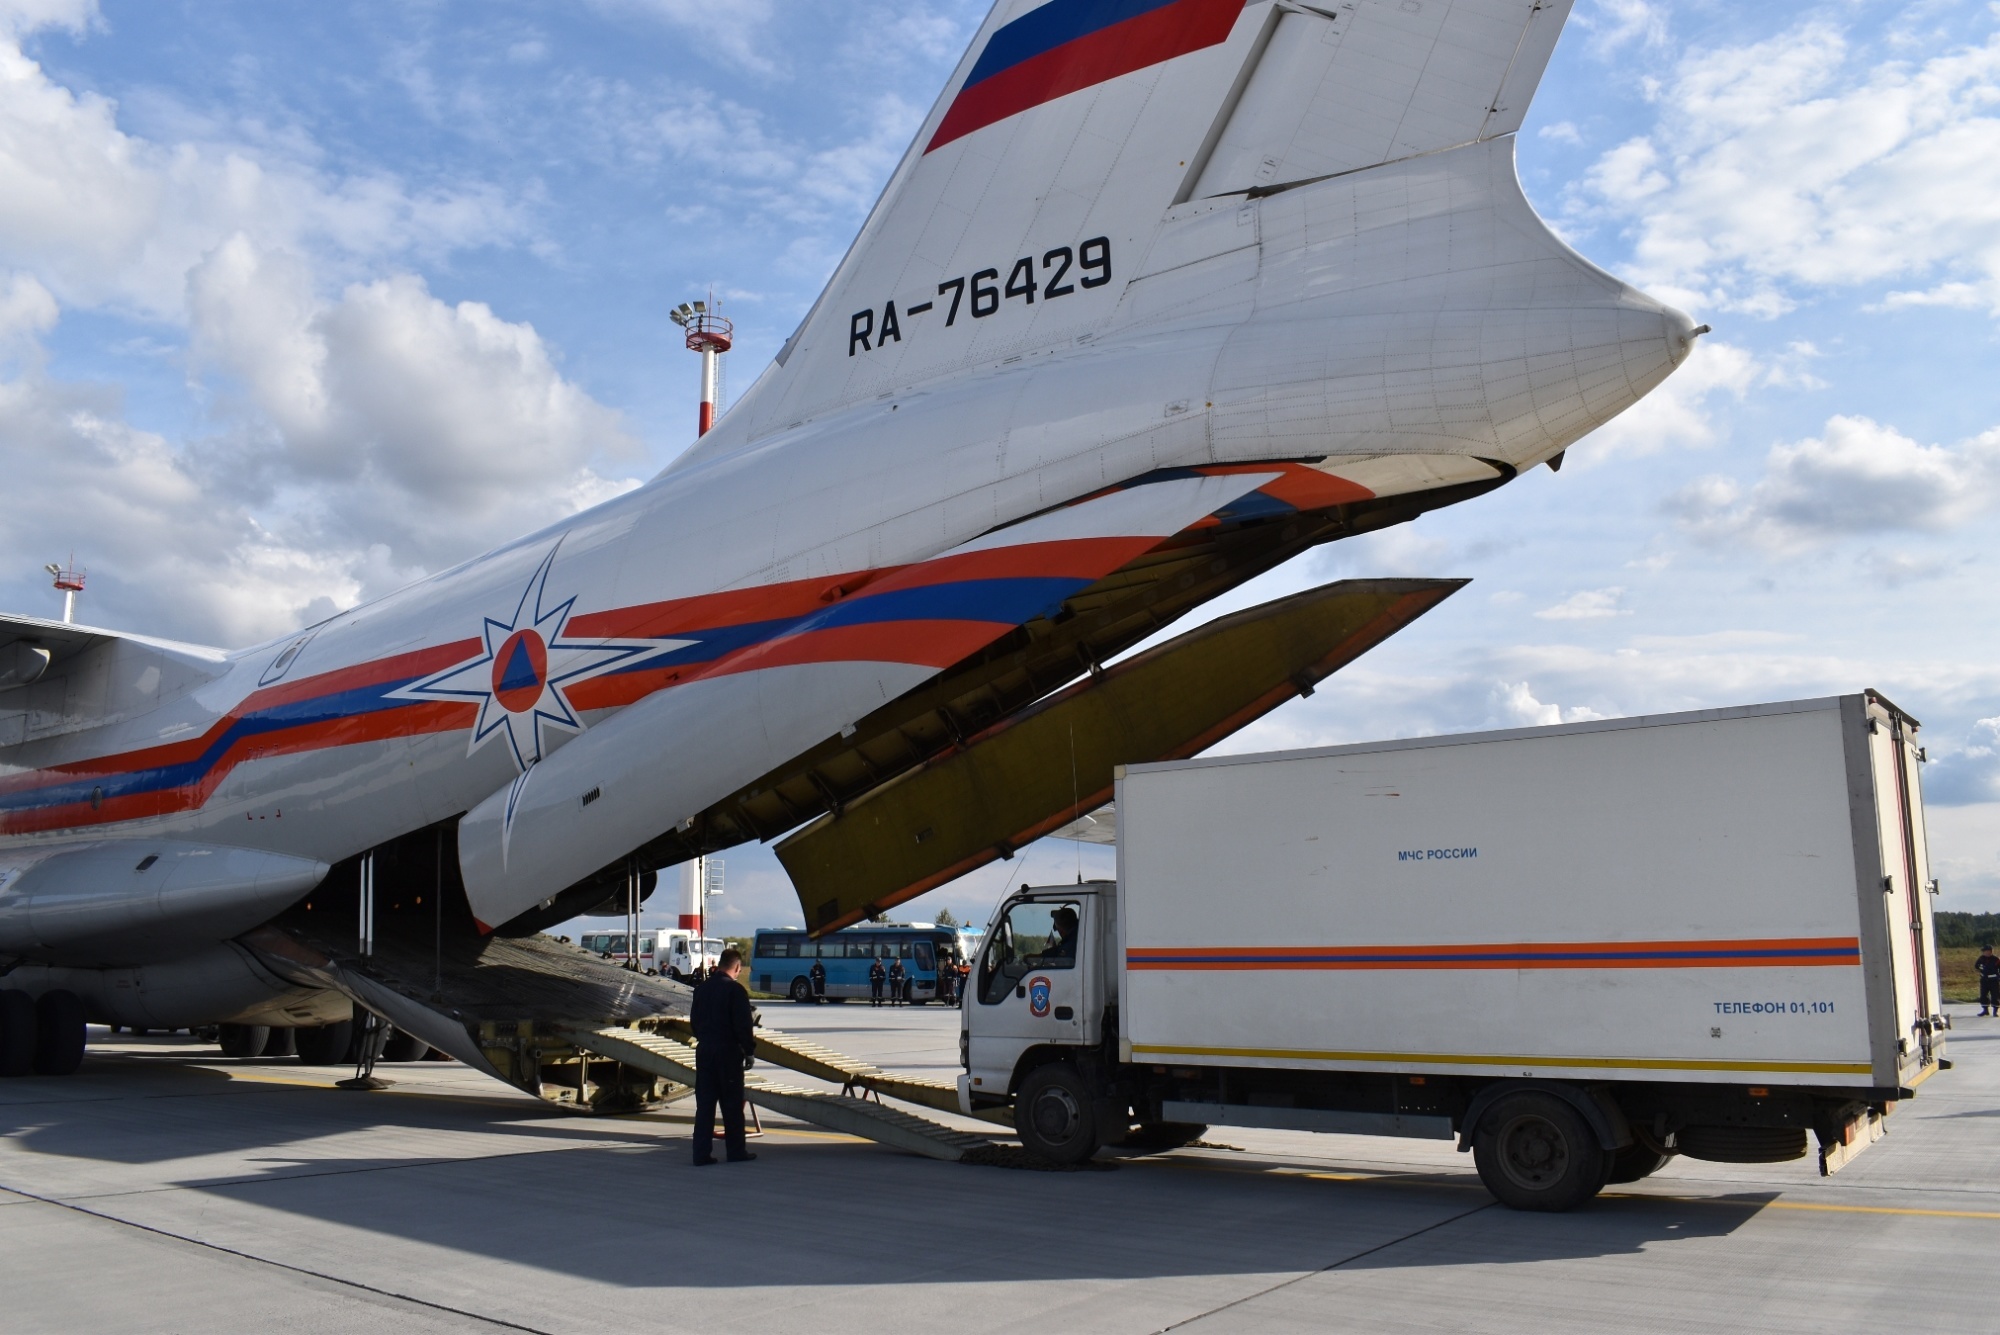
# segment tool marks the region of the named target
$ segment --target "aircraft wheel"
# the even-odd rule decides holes
[[[382,1060],[396,1063],[420,1061],[430,1052],[429,1045],[414,1036],[398,1029],[393,1031],[382,1049]]]
[[[245,1060],[261,1056],[270,1038],[269,1026],[255,1026],[235,1024],[219,1025],[218,1042],[224,1055],[234,1059]]]
[[[296,1029],[291,1027],[272,1027],[259,1055],[272,1058],[292,1057],[296,1055]]]
[[[1054,1062],[1036,1069],[1024,1081],[1015,1103],[1015,1125],[1025,1150],[1033,1157],[1061,1165],[1078,1164],[1090,1158],[1098,1150],[1098,1134],[1093,1097],[1081,1075],[1066,1062]]]
[[[0,989],[0,1077],[26,1076],[32,1072],[35,1062],[37,1030],[37,1006],[25,991]]]
[[[309,1065],[338,1065],[346,1061],[349,1047],[352,1041],[352,1021],[343,1021],[321,1026],[296,1030],[295,1051],[300,1062]]]
[[[1517,1210],[1552,1212],[1569,1210],[1593,1197],[1605,1185],[1609,1157],[1584,1117],[1566,1101],[1553,1095],[1530,1091],[1503,1097],[1481,1118],[1474,1144],[1475,1166],[1488,1191],[1503,1204]]]
[[[49,1075],[70,1075],[82,1065],[86,1045],[87,1027],[83,1004],[73,992],[59,989],[44,993],[36,1003],[37,1027],[34,1067],[35,1073]]]

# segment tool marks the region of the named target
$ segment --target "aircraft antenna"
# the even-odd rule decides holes
[[[731,349],[733,342],[733,323],[720,314],[711,292],[709,299],[683,303],[670,312],[670,318],[684,330],[687,349],[701,353],[700,403],[698,417],[698,435],[705,435],[715,422],[719,392],[719,357]]]
[[[86,572],[76,567],[73,552],[67,563],[48,563],[44,569],[52,576],[54,588],[64,594],[62,621],[66,624],[73,622],[76,597],[84,588]]]

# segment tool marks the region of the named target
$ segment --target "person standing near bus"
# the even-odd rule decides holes
[[[871,992],[871,1005],[879,1007],[882,1003],[887,973],[880,959],[876,957],[871,963],[868,975]]]
[[[1975,969],[1979,982],[1979,997],[1982,1016],[2000,1016],[2000,956],[1996,956],[1993,945],[1989,943],[1982,947],[1981,953],[1975,961]]]
[[[900,957],[891,961],[887,974],[891,1005],[903,1005],[908,1001],[907,988],[908,974]]]
[[[816,957],[809,972],[811,987],[816,1004],[823,1004],[826,998],[826,971],[822,961]]]
[[[714,1120],[719,1107],[723,1118],[726,1159],[731,1162],[749,1161],[757,1157],[747,1149],[744,1116],[744,1074],[754,1063],[755,1039],[754,1020],[747,992],[738,980],[743,968],[741,953],[733,947],[723,950],[713,974],[695,989],[690,1008],[690,1026],[696,1041],[696,1107],[692,1144],[694,1165],[703,1167],[716,1162],[712,1153]]]

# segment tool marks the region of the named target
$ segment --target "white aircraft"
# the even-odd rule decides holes
[[[81,1053],[82,1023],[318,1025],[347,1012],[360,898],[425,952],[529,935],[696,854],[806,826],[785,855],[816,929],[856,921],[1064,823],[1101,800],[1112,762],[1196,750],[1295,693],[1423,610],[1451,585],[1341,587],[1243,615],[1106,671],[1102,663],[1201,603],[1312,546],[1484,493],[1562,452],[1663,381],[1703,330],[1578,257],[1535,216],[1514,174],[1514,138],[1567,17],[1566,0],[999,0],[815,306],[752,388],[675,464],[637,490],[282,640],[232,652],[17,616],[0,623],[0,1059],[0,1067],[63,1070]],[[982,782],[1061,770],[1061,799],[1003,812]],[[1308,613],[1323,619],[1284,653],[1241,646]]]

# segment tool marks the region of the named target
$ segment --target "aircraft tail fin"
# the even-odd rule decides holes
[[[1117,319],[1126,280],[1138,274],[1171,210],[1206,199],[1258,193],[1494,137],[1517,129],[1571,7],[1561,0],[998,0],[813,310],[699,457],[831,409],[976,365],[1089,337]]]

